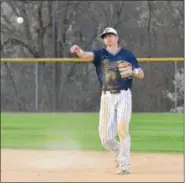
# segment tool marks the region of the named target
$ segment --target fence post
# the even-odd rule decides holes
[[[56,58],[57,56],[57,13],[56,15],[57,11],[56,13],[57,9],[57,6],[58,2],[54,0],[52,6],[52,33],[53,49],[53,57]],[[57,111],[56,110],[56,102],[57,98],[56,93],[56,62],[54,62],[53,65],[53,112]]]
[[[38,112],[38,97],[39,87],[39,83],[38,68],[38,62],[36,62],[35,65],[35,111]]]
[[[174,85],[175,89],[175,110],[177,113],[177,96],[178,98],[177,93],[177,85],[175,77],[174,77],[175,81]],[[176,76],[177,70],[177,63],[178,62],[174,61],[175,73],[175,75],[173,76]]]

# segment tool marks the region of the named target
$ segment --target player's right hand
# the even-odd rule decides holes
[[[77,45],[73,45],[70,49],[71,54],[72,53],[76,53],[79,52],[81,48]]]

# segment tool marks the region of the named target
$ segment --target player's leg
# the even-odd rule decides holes
[[[118,134],[120,141],[120,150],[118,158],[120,166],[120,168],[125,169],[125,171],[127,171],[129,167],[130,163],[130,154],[131,142],[131,138],[129,132],[129,127],[131,118],[132,108],[132,95],[130,90],[126,90],[128,91],[123,91],[121,92],[119,102],[117,108],[117,116],[118,130]]]
[[[102,93],[101,98],[100,108],[99,125],[99,133],[101,142],[105,149],[106,149],[114,154],[114,156],[117,156],[119,152],[119,143],[116,139],[117,129],[117,124],[115,108],[116,100],[115,101],[115,96],[110,94],[111,93],[105,93],[107,94]]]

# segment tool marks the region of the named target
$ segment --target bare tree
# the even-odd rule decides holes
[[[147,1],[111,1],[107,2],[99,1],[54,1],[1,1],[1,53],[2,57],[57,57],[61,58],[70,57],[77,57],[69,54],[69,48],[74,44],[78,44],[85,50],[97,49],[103,46],[103,42],[99,36],[105,27],[109,26],[114,27],[118,30],[122,46],[134,52],[137,57],[178,57],[183,56],[183,21],[184,17],[183,6],[183,2]],[[86,111],[99,109],[99,103],[100,89],[95,70],[93,64],[81,63],[38,63],[39,73],[39,111]],[[172,81],[174,77],[174,63],[143,63],[142,66],[145,72],[145,77],[144,81],[138,81],[134,83],[133,97],[135,98],[133,106],[135,111],[167,111],[171,109],[171,101],[164,98],[163,91],[167,89],[172,92],[174,88]],[[1,71],[2,95],[2,107],[7,110],[30,111],[34,111],[35,73],[35,63],[2,63]],[[23,24],[16,24],[16,17],[21,16],[25,19]],[[182,63],[177,65],[182,68]]]

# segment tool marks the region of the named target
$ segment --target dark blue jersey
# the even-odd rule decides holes
[[[117,64],[114,64],[114,63],[121,60],[124,61],[130,62],[134,68],[140,68],[140,67],[137,60],[135,56],[131,51],[124,49],[120,49],[117,53],[113,54],[108,51],[107,49],[103,48],[104,49],[93,50],[94,56],[94,60],[92,61],[96,68],[96,70],[97,76],[99,81],[102,86],[104,85],[103,80],[103,73],[102,66],[105,60],[111,63],[110,65],[113,66]],[[127,89],[132,87],[133,78],[128,78],[126,79],[119,79],[117,80],[115,85],[116,89],[121,89],[127,90]]]

